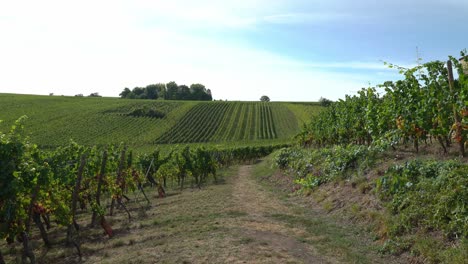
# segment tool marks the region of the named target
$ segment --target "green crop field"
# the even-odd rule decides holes
[[[296,133],[298,128],[298,120],[294,114],[285,104],[281,103],[243,102],[213,102],[211,103],[199,103],[187,112],[187,113],[178,123],[157,139],[157,143],[218,142],[282,139],[290,137]]]
[[[27,115],[26,128],[33,142],[43,147],[53,147],[65,144],[71,139],[80,144],[89,145],[101,145],[124,142],[135,149],[151,149],[155,144],[188,143],[195,144],[206,143],[234,145],[235,144],[257,144],[261,142],[286,142],[298,132],[301,124],[318,112],[319,106],[312,103],[290,103],[272,102],[268,103],[256,102],[211,102],[132,100],[113,98],[101,98],[0,94],[0,127],[0,131],[6,131],[20,116]]]

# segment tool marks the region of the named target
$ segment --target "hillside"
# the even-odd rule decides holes
[[[175,143],[198,142],[220,142],[257,140],[284,139],[289,137],[297,133],[298,125],[297,119],[293,112],[283,104],[279,103],[227,102],[215,102],[213,103],[200,103],[195,106],[173,127],[157,140],[158,143]]]
[[[299,132],[300,125],[318,111],[319,107],[312,103],[290,103],[274,102],[270,103],[250,102],[208,102],[178,101],[132,100],[113,98],[101,98],[0,94],[0,126],[0,131],[6,131],[16,119],[23,115],[27,115],[29,119],[26,124],[32,140],[43,147],[52,147],[64,144],[72,139],[81,144],[90,145],[100,145],[124,142],[134,148],[139,149],[149,149],[156,144],[185,143],[198,143],[235,144],[236,142],[251,143],[262,141],[286,141]]]

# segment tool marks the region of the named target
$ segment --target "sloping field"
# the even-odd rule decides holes
[[[200,103],[195,106],[173,127],[156,140],[159,144],[170,143],[214,142],[248,141],[251,140],[267,140],[292,137],[298,131],[298,122],[293,112],[282,103],[242,102],[211,102],[209,103]]]
[[[129,100],[113,98],[90,98],[22,95],[0,94],[0,120],[4,120],[0,125],[0,131],[8,130],[15,120],[24,115],[29,117],[25,124],[26,132],[30,133],[31,141],[44,147],[51,147],[68,143],[71,138],[81,144],[95,145],[124,142],[135,147],[154,144],[155,139],[179,120],[195,103],[191,102],[166,102],[143,100]],[[160,114],[153,117],[155,112]]]
[[[203,143],[210,142],[218,144],[227,144],[248,143],[284,140],[288,140],[298,132],[303,119],[309,119],[320,109],[316,105],[308,103],[303,104],[272,102],[268,103],[254,102],[210,102],[176,101],[132,100],[113,98],[101,98],[0,94],[0,126],[0,131],[7,131],[16,119],[24,115],[29,117],[25,124],[27,133],[29,133],[32,141],[43,147],[52,147],[65,144],[71,139],[80,144],[91,145],[117,144],[123,142],[137,149],[147,149],[155,144],[188,143]]]

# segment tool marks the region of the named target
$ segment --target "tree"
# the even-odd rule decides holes
[[[145,90],[145,94],[147,99],[157,99],[158,97],[158,85],[154,84],[152,84],[147,86],[146,86]]]
[[[126,87],[119,95],[121,98],[128,98],[128,96],[131,92],[131,91],[130,89]]]
[[[166,85],[163,83],[158,83],[154,85],[158,88],[157,89],[158,98],[163,99],[165,99],[166,93]]]
[[[197,83],[196,84],[192,84],[190,87],[190,89],[192,96],[192,100],[203,100],[206,93],[206,89],[204,85]]]
[[[333,101],[326,98],[320,97],[319,102],[321,106],[326,107],[330,106],[333,102]]]
[[[269,102],[270,100],[270,98],[268,96],[264,95],[262,97],[261,95],[260,101],[265,102]]]
[[[141,95],[145,93],[145,88],[139,87],[135,87],[134,89],[133,87],[132,93],[136,95],[137,97],[137,98]]]
[[[193,84],[189,87],[186,85],[177,85],[177,83],[173,81],[166,84],[160,83],[147,85],[146,87],[136,87],[131,90],[128,88],[124,88],[124,90],[119,94],[120,98],[131,99],[149,99],[153,100],[157,99],[168,100],[188,100],[209,101],[213,101],[212,95],[210,89],[206,89],[204,85],[200,84]]]
[[[212,101],[213,100],[211,90],[209,89],[207,89],[206,94],[206,100],[208,101]]]
[[[102,97],[101,94],[100,96],[98,92],[94,92],[96,93],[92,93],[87,97]]]
[[[178,85],[173,81],[172,81],[166,84],[166,94],[165,99],[168,100],[175,100],[177,99]]]
[[[179,85],[181,86],[178,86],[177,100],[189,100],[193,97],[191,95],[190,88],[188,86],[184,85]]]

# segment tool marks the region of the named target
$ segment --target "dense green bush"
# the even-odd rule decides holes
[[[364,146],[352,145],[345,147],[339,146],[335,146],[331,148],[325,148],[309,150],[300,148],[287,148],[279,150],[275,155],[274,159],[277,167],[283,170],[286,170],[294,175],[297,183],[307,188],[313,188],[329,181],[349,178],[352,174],[351,170],[361,168],[368,168],[373,162],[378,152],[376,149]]]
[[[399,235],[410,232],[413,228],[417,227],[429,230],[441,230],[448,238],[468,237],[468,210],[467,206],[468,196],[468,165],[455,161],[426,161],[414,160],[401,165],[397,165],[390,168],[385,175],[377,180],[377,189],[380,196],[383,200],[388,202],[388,206],[395,217],[390,229],[390,235]]]
[[[127,116],[142,117],[159,118],[163,118],[165,117],[165,113],[156,109],[150,108],[137,108],[139,109],[135,109],[126,115],[129,115]]]
[[[379,236],[386,241],[381,248],[381,252],[393,254],[400,254],[407,251],[416,256],[421,256],[429,263],[465,263],[461,259],[466,259],[468,235],[468,164],[455,160],[442,161],[426,160],[414,160],[401,164],[392,166],[376,180],[374,192],[388,208],[389,213],[384,222],[376,225],[381,226],[386,231]],[[372,167],[377,160],[382,148],[350,145],[345,147],[337,146],[329,148],[313,149],[307,149],[295,147],[279,149],[275,154],[274,159],[275,165],[294,177],[296,183],[307,189],[312,189],[324,183],[337,180],[344,180],[355,176],[366,177],[366,170]],[[440,239],[437,234],[444,234],[445,240]],[[450,248],[446,245],[450,241]]]

